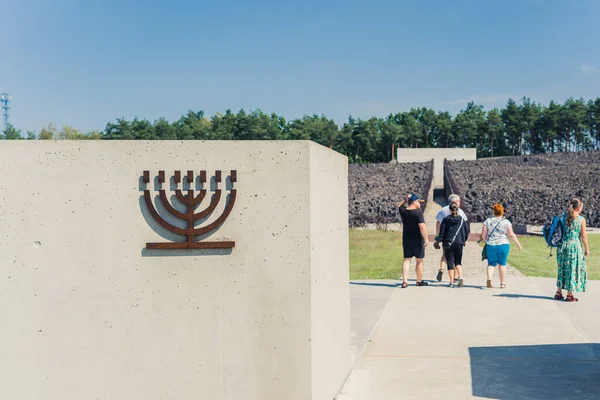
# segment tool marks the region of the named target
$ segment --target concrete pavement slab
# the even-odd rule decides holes
[[[393,293],[365,350],[357,362],[338,400],[432,399],[493,398],[519,399],[572,398],[600,398],[600,325],[596,317],[600,308],[600,282],[589,281],[588,292],[579,295],[581,301],[576,304],[557,301],[552,298],[555,289],[553,279],[541,278],[509,277],[507,289],[489,289],[475,285],[453,289],[441,284],[433,284],[427,287],[393,288]]]
[[[376,281],[354,281],[350,282],[350,301],[351,335],[351,349],[352,365],[356,359],[364,350],[384,310],[398,285],[398,281],[388,280],[380,280]]]

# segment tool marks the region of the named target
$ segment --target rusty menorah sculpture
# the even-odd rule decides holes
[[[186,221],[186,228],[180,228],[169,223],[159,214],[154,206],[149,188],[144,190],[144,201],[149,212],[152,216],[162,227],[171,232],[186,237],[186,242],[172,242],[150,243],[145,244],[147,249],[221,249],[232,248],[236,245],[234,241],[197,241],[196,237],[212,232],[224,223],[233,209],[236,198],[236,189],[231,189],[229,199],[222,214],[211,223],[203,227],[196,227],[196,222],[212,214],[219,203],[223,192],[218,187],[222,179],[221,171],[217,170],[214,177],[217,186],[210,204],[202,211],[196,213],[196,209],[204,199],[208,191],[203,188],[196,196],[194,189],[194,175],[193,171],[188,171],[185,177],[190,187],[185,196],[179,186],[182,181],[181,171],[174,171],[174,182],[177,186],[175,193],[177,200],[186,207],[186,212],[181,212],[172,205],[167,197],[165,189],[159,189],[159,195],[160,201],[167,212],[179,219]],[[143,183],[150,184],[150,171],[143,171]],[[158,171],[158,183],[165,184],[165,171]],[[232,184],[237,182],[237,172],[233,169],[230,174],[230,180]],[[200,172],[200,181],[204,186],[207,182],[205,170]]]

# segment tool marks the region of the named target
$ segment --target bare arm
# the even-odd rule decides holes
[[[487,230],[487,226],[484,224],[482,227],[482,231],[480,237],[480,241],[486,240],[484,239],[487,238],[488,231]]]
[[[440,233],[440,228],[441,224],[440,221],[436,221],[436,235],[439,235]]]
[[[427,231],[426,224],[424,223],[419,223],[419,228],[424,241],[425,246],[426,248],[429,244]]]
[[[523,250],[518,238],[514,232],[512,226],[510,226],[507,231],[508,235],[515,243],[518,247],[521,252]]]
[[[581,228],[580,239],[583,244],[584,248],[584,253],[586,257],[589,256],[589,249],[587,233],[586,221],[587,220],[583,219],[581,224]]]
[[[406,196],[405,198],[401,200],[398,204],[398,207],[402,207],[406,205],[408,202],[409,196]]]

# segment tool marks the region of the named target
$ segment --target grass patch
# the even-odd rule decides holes
[[[398,279],[401,275],[401,264],[403,259],[402,242],[402,234],[398,232],[389,232],[375,230],[371,231],[350,229],[350,279],[354,280],[363,279]],[[556,255],[547,260],[549,250],[542,237],[522,236],[519,239],[525,249],[521,252],[512,244],[508,262],[527,276],[556,277],[557,272]],[[591,255],[586,260],[588,275],[588,279],[600,280],[600,234],[592,234],[588,236]]]
[[[401,266],[403,258],[402,241],[402,232],[391,232],[375,230],[371,231],[350,229],[350,280],[365,279],[398,279],[401,275]]]
[[[556,277],[557,273],[556,248],[553,251],[553,256],[548,260],[549,249],[542,237],[530,236],[522,236],[518,238],[523,247],[523,252],[519,252],[517,246],[511,245],[511,250],[509,256],[508,263],[513,266],[526,275],[530,276],[547,277]],[[591,254],[586,260],[588,279],[600,279],[600,235],[596,234],[588,235],[588,241]]]

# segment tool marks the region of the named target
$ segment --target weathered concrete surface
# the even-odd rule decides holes
[[[350,367],[347,198],[347,158],[311,142],[169,141],[1,141],[0,152],[0,399],[114,399],[319,399],[330,399],[339,391]],[[175,170],[206,171],[210,179],[216,170],[223,170],[222,197],[214,213],[201,223],[205,226],[222,214],[231,185],[237,190],[237,199],[231,215],[209,240],[235,240],[233,250],[145,250],[145,242],[165,242],[174,237],[155,221],[145,208],[143,189],[151,189],[153,200],[161,186],[172,196],[172,182],[160,185],[155,177],[160,169],[170,178]],[[202,188],[208,191],[202,210],[216,191],[216,183],[213,179]],[[151,170],[151,184],[143,184],[142,171]],[[233,186],[228,171],[237,169],[237,181]]]
[[[588,292],[579,294],[580,303],[567,303],[551,299],[555,289],[553,279],[518,277],[510,277],[508,289],[487,289],[476,285],[452,289],[443,284],[435,284],[422,288],[411,286],[407,289],[396,288],[363,354],[359,359],[338,400],[450,399],[490,398],[499,399],[537,399],[560,398],[595,399],[600,396],[600,325],[598,317],[600,310],[600,281],[590,281]]]

